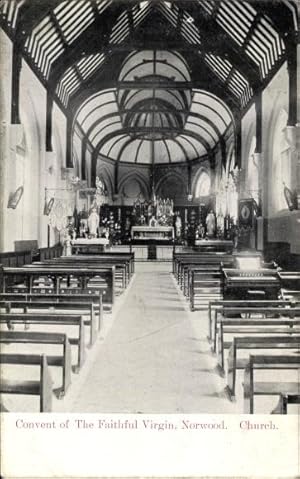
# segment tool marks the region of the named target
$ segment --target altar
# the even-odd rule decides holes
[[[71,241],[71,244],[72,254],[77,254],[100,253],[104,252],[106,248],[109,244],[109,240],[105,238],[94,238],[90,239],[86,238],[79,238]]]
[[[173,242],[175,237],[174,232],[174,227],[170,226],[162,226],[156,225],[158,226],[133,226],[131,229],[131,238],[132,242],[136,244],[140,243],[144,244],[149,243],[165,243],[163,244],[169,243],[169,244]]]

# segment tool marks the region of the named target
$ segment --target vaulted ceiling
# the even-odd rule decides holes
[[[75,119],[83,134],[94,150],[117,161],[129,161],[133,163],[161,163],[193,159],[208,153],[213,149],[232,121],[230,110],[234,114],[248,107],[254,95],[267,84],[285,60],[291,43],[298,28],[297,5],[293,0],[252,1],[236,0],[224,1],[202,0],[169,1],[101,0],[1,0],[0,5],[1,23],[44,84],[68,115]]]

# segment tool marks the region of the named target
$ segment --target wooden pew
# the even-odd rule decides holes
[[[281,288],[284,289],[296,290],[299,291],[300,289],[300,272],[298,271],[278,271],[278,275],[280,282]]]
[[[276,371],[277,370],[285,371],[294,370],[298,370],[298,378],[300,373],[300,356],[290,355],[279,356],[267,355],[250,355],[248,363],[244,371],[244,381],[243,385],[244,389],[244,414],[254,414],[254,402],[255,396],[264,396],[286,394],[299,394],[299,381],[287,382],[276,381],[272,382],[265,382],[257,381],[256,378],[255,373],[260,370]]]
[[[49,269],[52,273],[40,275],[33,283],[33,284],[42,282],[43,277],[45,281],[45,284],[53,281],[55,289],[56,290],[57,286],[62,289],[68,288],[72,288],[74,285],[85,290],[94,286],[104,289],[107,282],[107,269],[114,268],[114,284],[116,277],[116,264],[110,263],[105,264],[95,261],[92,263],[88,263],[72,261],[66,262],[58,258],[57,258],[43,262],[36,262],[25,266],[31,271],[41,271]],[[124,267],[122,264],[122,280],[125,280],[125,274]],[[56,274],[59,270],[60,274]],[[64,270],[66,274],[62,274]]]
[[[24,300],[10,301],[0,301],[0,309],[4,309],[7,313],[11,313],[12,309],[22,310],[22,312],[27,313],[34,311],[45,309],[49,314],[58,311],[62,314],[62,309],[65,314],[75,314],[74,311],[78,314],[83,315],[89,315],[89,320],[84,320],[84,324],[89,326],[90,334],[90,346],[92,346],[96,340],[97,336],[97,331],[99,330],[100,320],[96,316],[94,304],[89,302],[83,303],[84,302],[78,303],[65,302],[53,303],[53,301],[46,301],[46,297],[43,301],[28,301]]]
[[[46,355],[39,355],[40,378],[39,381],[27,381],[23,380],[15,381],[5,381],[2,379],[0,383],[0,393],[5,394],[15,394],[36,395],[40,397],[40,412],[52,412],[52,381],[49,369],[47,363]],[[23,366],[27,364],[31,364],[30,359],[20,358],[20,363],[16,362],[15,355],[0,354],[0,364],[19,364]]]
[[[191,311],[198,309],[206,309],[208,305],[209,300],[220,297],[220,291],[221,285],[220,278],[221,274],[220,270],[222,265],[231,266],[233,259],[232,255],[221,253],[184,253],[182,254],[174,254],[173,261],[173,265],[174,273],[179,285],[183,291],[184,295],[189,298]]]
[[[5,344],[38,344],[42,346],[46,344],[49,345],[63,345],[63,350],[61,355],[47,355],[47,362],[48,366],[62,367],[62,386],[57,397],[61,398],[65,395],[71,383],[71,347],[67,335],[59,333],[26,332],[14,331],[1,331],[0,339],[0,343]],[[27,361],[23,364],[29,364],[36,365],[40,364],[40,354],[24,354],[16,353],[12,354],[10,353],[6,356],[11,356],[11,364],[22,364],[23,361]]]
[[[221,309],[216,309],[215,312],[214,328],[213,341],[212,351],[216,353],[217,335],[218,319],[219,315],[226,317],[235,316],[243,314],[249,315],[254,314],[266,315],[274,317],[278,316],[281,317],[296,318],[300,317],[300,306],[296,306],[291,308],[278,306],[279,307],[262,307],[233,307],[229,308],[225,307]]]
[[[272,411],[273,415],[275,413],[284,414],[288,414],[288,405],[296,405],[294,404],[300,405],[300,394],[294,393],[296,394],[289,394],[281,393],[280,396],[278,407],[277,406],[276,411]]]
[[[122,289],[126,288],[129,282],[132,275],[131,268],[130,259],[128,258],[117,256],[119,257],[108,256],[105,258],[99,255],[91,256],[79,255],[74,256],[64,256],[51,260],[44,261],[43,263],[36,262],[32,265],[38,265],[42,264],[54,266],[59,265],[74,266],[78,267],[91,268],[107,266],[115,266],[115,276],[116,280],[120,281]]]
[[[221,254],[208,254],[199,253],[197,254],[190,254],[183,256],[178,256],[174,258],[175,266],[175,274],[177,281],[181,288],[183,288],[183,283],[184,279],[183,270],[185,266],[214,266],[216,267],[216,271],[219,271],[222,264],[226,266],[230,266],[232,264],[233,258],[231,255]]]
[[[116,286],[118,286],[118,292],[126,289],[129,283],[130,279],[130,272],[129,274],[130,268],[129,263],[125,262],[107,261],[103,262],[96,259],[95,258],[93,262],[89,261],[85,262],[82,258],[78,263],[71,261],[71,257],[68,258],[70,259],[64,260],[60,258],[57,262],[52,261],[46,263],[53,266],[60,265],[64,265],[68,267],[73,264],[81,268],[83,267],[88,268],[93,268],[96,266],[100,267],[105,266],[105,267],[110,266],[115,266],[115,278]],[[91,279],[90,283],[93,283],[95,280]]]
[[[263,307],[292,307],[296,304],[291,303],[288,298],[283,298],[279,300],[213,300],[209,302],[208,307],[208,313],[209,327],[208,340],[211,342],[213,338],[214,326],[217,314],[215,312],[215,316],[212,315],[213,311],[223,309],[221,308],[244,307],[256,308]],[[299,306],[300,304],[300,297],[299,299]]]
[[[115,267],[111,266],[98,268],[80,268],[78,266],[60,266],[55,267],[50,265],[28,265],[27,267],[17,268],[2,268],[1,274],[2,278],[2,292],[21,292],[25,293],[42,292],[40,287],[34,288],[34,282],[40,278],[50,278],[53,283],[53,287],[48,291],[57,294],[65,292],[74,293],[79,293],[83,294],[87,291],[91,292],[102,291],[106,292],[103,301],[113,306],[115,298]],[[7,288],[7,285],[14,276],[23,276],[24,285]],[[70,280],[73,276],[80,286],[76,288],[70,288]],[[94,278],[101,280],[99,284],[89,286],[89,281]],[[61,285],[64,280],[67,285]]]
[[[236,383],[236,376],[237,370],[245,369],[249,360],[248,358],[240,358],[239,355],[240,351],[247,350],[257,350],[261,349],[266,350],[270,350],[273,354],[280,349],[286,350],[293,349],[291,350],[299,349],[300,345],[300,335],[288,333],[280,336],[256,337],[251,336],[235,337],[233,339],[232,344],[229,350],[228,360],[226,392],[231,400],[235,397]]]
[[[24,324],[25,321],[29,325],[37,325],[78,326],[78,337],[73,338],[69,338],[70,344],[76,346],[78,351],[77,356],[77,362],[74,368],[74,372],[78,373],[84,362],[85,358],[85,342],[84,321],[82,317],[77,315],[68,315],[37,313],[24,313],[20,314],[12,313],[1,313],[0,318],[0,323],[7,325],[8,329],[12,329],[13,324]]]
[[[218,338],[218,368],[221,374],[224,375],[225,354],[225,350],[231,347],[233,338],[243,335],[250,335],[257,336],[262,335],[266,336],[275,335],[280,335],[300,333],[300,319],[274,318],[224,318],[219,321]],[[230,335],[229,341],[224,340],[226,335]]]
[[[184,253],[173,253],[173,273],[179,284],[180,282],[181,270],[183,263],[190,264],[195,264],[195,262],[199,261],[198,264],[210,264],[219,266],[223,263],[225,265],[231,265],[233,261],[232,255],[224,253],[205,253],[189,252]]]
[[[111,252],[106,252],[94,254],[70,255],[72,256],[61,256],[62,259],[67,258],[72,259],[76,261],[77,258],[82,259],[89,261],[95,261],[95,259],[103,262],[111,260],[118,262],[129,262],[130,266],[129,271],[130,269],[130,274],[133,274],[135,270],[135,257],[134,253],[119,252],[109,251]]]
[[[76,306],[76,304],[91,303],[93,304],[94,310],[98,316],[99,322],[98,326],[98,330],[100,330],[103,317],[103,310],[105,309],[103,305],[102,297],[105,292],[99,292],[96,294],[92,294],[90,292],[86,294],[68,294],[64,293],[60,294],[32,293],[33,294],[25,293],[0,293],[0,301],[16,301],[39,302],[51,302],[55,304],[61,302]]]
[[[192,285],[192,277],[193,273],[200,273],[198,274],[204,273],[211,276],[211,278],[214,278],[218,280],[218,285],[220,290],[220,268],[218,264],[214,265],[208,264],[202,265],[204,264],[196,264],[184,264],[182,270],[182,279],[183,281],[182,286],[184,295],[189,299]]]
[[[207,309],[209,301],[213,298],[220,297],[221,292],[220,289],[220,272],[209,268],[210,267],[205,267],[200,270],[196,267],[190,268],[189,297],[190,310],[194,311],[197,309]]]
[[[204,252],[212,252],[216,253],[217,252],[229,253],[231,254],[234,248],[233,241],[229,240],[221,240],[215,239],[211,240],[203,239],[196,239],[193,248],[195,251]]]
[[[281,289],[280,296],[283,300],[287,300],[293,302],[300,302],[300,291],[297,290]]]

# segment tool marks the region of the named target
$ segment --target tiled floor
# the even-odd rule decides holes
[[[224,394],[224,380],[215,372],[216,360],[210,353],[210,346],[207,341],[207,311],[190,313],[186,303],[171,273],[171,263],[161,263],[149,262],[136,264],[136,272],[117,314],[103,341],[97,344],[88,366],[81,377],[69,403],[66,397],[64,409],[70,412],[91,413],[95,412],[108,413],[234,413],[238,412],[236,403],[230,403]]]

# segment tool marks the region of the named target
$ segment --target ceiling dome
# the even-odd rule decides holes
[[[117,100],[121,115],[122,123],[125,128],[131,128],[130,137],[151,140],[174,138],[182,132],[187,118],[187,113],[192,101],[191,89],[179,89],[180,82],[190,82],[190,74],[185,60],[177,52],[150,50],[146,50],[129,55],[123,64],[119,76],[119,81],[121,86],[118,91]],[[129,89],[122,88],[122,82],[134,82],[133,88]],[[166,83],[171,87],[163,88]]]
[[[77,112],[76,119],[97,154],[122,163],[153,164],[180,163],[203,157],[211,152],[232,122],[232,115],[226,104],[218,97],[206,91],[190,87],[191,79],[188,64],[177,51],[144,50],[134,52],[127,56],[120,68],[117,84],[112,88],[100,90],[85,101]]]

